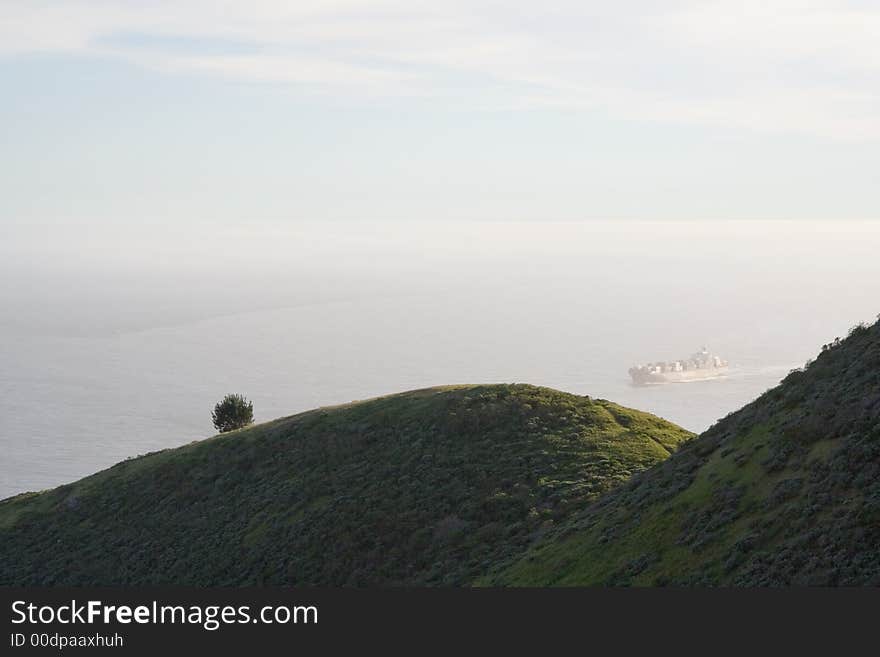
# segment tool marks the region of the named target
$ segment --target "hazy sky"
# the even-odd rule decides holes
[[[880,4],[869,0],[844,2],[790,0],[501,2],[392,0],[200,1],[4,0],[0,5],[0,217],[8,237],[24,224],[64,223],[77,226],[163,222],[219,222],[360,219],[508,220],[755,218],[879,219],[877,186],[880,169]]]

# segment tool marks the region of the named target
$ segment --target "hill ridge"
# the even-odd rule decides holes
[[[316,409],[123,462],[75,483],[0,501],[0,584],[148,584],[171,583],[198,585],[279,584],[350,585],[401,584],[469,584],[497,564],[507,562],[571,512],[662,459],[693,435],[662,419],[606,401],[523,384],[441,386]]]
[[[482,583],[517,585],[549,584],[724,585],[835,585],[880,584],[880,322],[855,327],[846,339],[824,345],[817,358],[748,405],[722,419],[668,459],[643,472],[575,515],[513,565],[500,569]]]

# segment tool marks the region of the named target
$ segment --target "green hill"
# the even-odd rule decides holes
[[[483,583],[515,585],[679,584],[686,585],[880,585],[880,323],[855,328],[847,339],[824,346],[821,354],[802,371],[794,371],[778,386],[682,447],[674,456],[570,518],[514,564],[483,579]]]
[[[0,502],[0,584],[73,585],[179,584],[202,585],[293,584],[339,585],[412,584],[466,584],[522,553],[530,543],[594,499],[668,456],[692,434],[659,418],[607,402],[526,385],[486,385],[428,389],[304,413],[125,462],[73,484],[42,493],[21,495]]]

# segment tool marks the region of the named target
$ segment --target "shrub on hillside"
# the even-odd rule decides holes
[[[215,427],[220,433],[228,432],[245,427],[253,422],[253,404],[240,394],[229,394],[216,404],[212,413],[212,420]]]

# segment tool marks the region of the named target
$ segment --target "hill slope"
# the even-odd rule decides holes
[[[465,584],[524,550],[536,537],[594,498],[665,458],[692,434],[663,420],[607,402],[525,385],[492,385],[428,389],[306,413],[124,462],[73,484],[38,494],[25,494],[0,502],[0,584],[91,585],[170,583],[200,585],[278,584],[366,585],[402,583]]]
[[[684,446],[674,456],[579,513],[518,562],[483,581],[507,585],[592,584],[856,585],[880,583],[880,323],[854,329],[846,340],[825,346],[819,357],[802,371],[793,372],[778,386]]]

